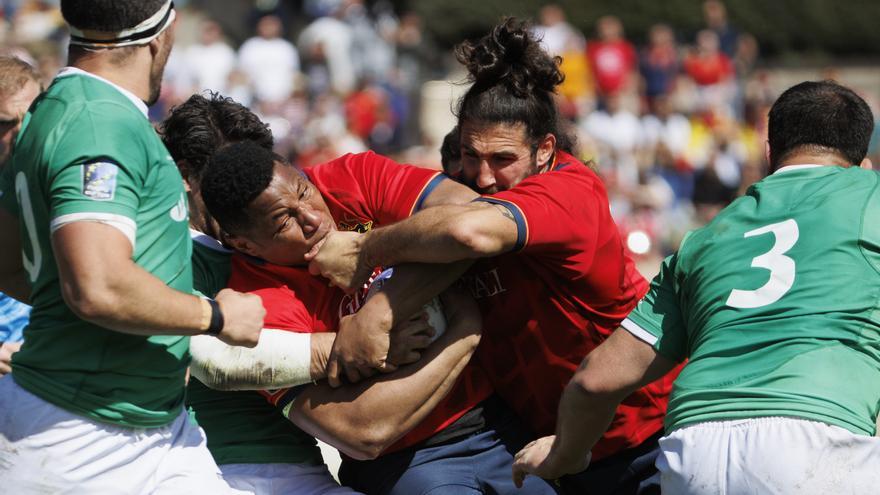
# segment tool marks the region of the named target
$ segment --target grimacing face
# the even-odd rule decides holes
[[[481,194],[492,194],[512,188],[524,179],[534,174],[552,158],[555,147],[555,137],[548,135],[539,144],[537,152],[533,153],[529,142],[524,124],[492,124],[464,122],[461,126],[461,178],[464,183]]]
[[[305,264],[304,256],[331,231],[336,229],[335,222],[320,192],[307,178],[292,166],[276,162],[274,166],[274,176],[269,186],[247,207],[249,216],[254,221],[246,232],[228,236],[227,241],[240,251],[279,265],[295,266]]]

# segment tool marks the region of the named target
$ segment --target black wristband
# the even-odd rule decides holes
[[[211,307],[211,317],[209,326],[205,333],[207,334],[216,336],[220,334],[224,326],[224,318],[218,303],[214,300],[209,298],[207,300]]]

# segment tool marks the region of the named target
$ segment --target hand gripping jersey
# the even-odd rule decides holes
[[[208,448],[217,464],[233,464],[304,463],[316,465],[321,463],[321,455],[315,440],[290,422],[257,391],[219,391],[208,388],[195,377],[191,377],[187,389],[186,403],[199,425],[206,433]],[[231,267],[232,252],[223,248],[219,242],[203,234],[190,230],[193,241],[193,274],[195,290],[212,297],[227,285]]]
[[[350,155],[304,170],[307,175],[321,193],[340,230],[365,232],[374,227],[404,219],[419,209],[423,201],[444,177],[435,171],[397,164],[383,157],[369,153]],[[328,287],[325,279],[311,275],[306,267],[284,267],[235,256],[229,285],[236,290],[255,293],[261,297],[266,310],[265,327],[306,333],[336,331],[341,317],[357,312],[363,302],[366,290],[349,296],[336,287]],[[391,447],[390,452],[420,443],[451,424],[491,394],[491,387],[482,370],[474,363],[467,365],[451,391],[426,419]],[[268,392],[268,399],[282,408],[292,397],[285,390]]]
[[[134,262],[177,291],[192,292],[191,243],[188,233],[188,212],[182,180],[175,164],[146,117],[147,107],[137,98],[106,81],[74,69],[65,69],[36,101],[25,118],[0,189],[5,200],[14,195],[20,218],[23,263],[31,284],[33,309],[23,348],[13,358],[13,378],[22,387],[45,400],[74,413],[99,421],[134,427],[156,427],[170,423],[180,412],[184,398],[184,378],[188,360],[188,337],[173,336],[139,336],[112,331],[78,318],[63,301],[51,240],[52,232],[68,223],[85,220],[114,225],[132,241]]]
[[[673,360],[689,359],[674,386],[666,419],[667,431],[700,422],[775,416],[795,417],[836,425],[857,434],[874,435],[880,395],[880,251],[880,177],[874,171],[827,166],[788,166],[752,186],[745,195],[724,209],[711,223],[687,236],[678,253],[666,259],[647,296],[628,317],[623,326]]]
[[[485,329],[477,354],[496,391],[540,435],[553,434],[562,391],[585,356],[613,331],[646,291],[646,284],[625,252],[610,212],[604,186],[594,172],[568,154],[559,152],[551,170],[528,178],[510,190],[479,199],[506,207],[516,219],[519,236],[514,252],[478,262],[464,279],[482,309]],[[637,445],[661,429],[671,382],[671,376],[639,390],[622,402],[610,427],[593,451],[595,460]]]

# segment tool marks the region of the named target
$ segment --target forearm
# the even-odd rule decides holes
[[[353,317],[369,322],[366,326],[377,326],[389,332],[397,323],[404,321],[421,310],[423,306],[450,286],[464,274],[473,262],[469,260],[446,264],[404,264],[395,267],[393,276],[384,283],[381,290],[371,297]]]
[[[257,347],[249,348],[229,345],[211,336],[196,336],[191,340],[190,349],[192,356],[191,370],[193,375],[209,387],[220,390],[258,390],[291,387],[305,384],[321,378],[326,374],[326,361],[333,340],[334,334],[310,334],[271,329],[263,329]]]
[[[394,373],[340,388],[332,388],[326,384],[310,387],[294,401],[289,416],[292,421],[305,431],[327,442],[353,458],[360,459],[374,458],[423,420],[451,389],[479,342],[478,322],[457,322],[449,331],[433,344],[417,363],[404,367]]]
[[[478,223],[479,219],[473,217],[473,213],[480,208],[473,205],[447,205],[424,210],[410,218],[392,225],[372,230],[364,235],[363,244],[361,248],[361,261],[369,266],[391,266],[403,263],[415,262],[426,263],[445,263],[488,256],[501,252],[502,246],[493,239],[490,233],[484,232]]]
[[[560,401],[555,440],[553,446],[552,455],[564,460],[561,463],[576,462],[585,456],[599,440],[607,429],[614,417],[617,406],[626,395],[591,394],[573,381],[566,388]]]

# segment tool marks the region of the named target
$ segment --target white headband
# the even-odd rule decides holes
[[[91,30],[82,30],[73,26],[69,26],[71,35],[70,44],[92,49],[104,49],[146,44],[160,35],[174,20],[176,16],[172,0],[167,0],[159,10],[153,15],[134,27],[115,32],[110,32]]]

